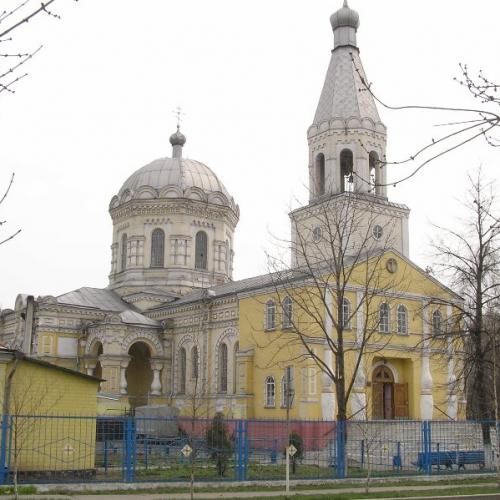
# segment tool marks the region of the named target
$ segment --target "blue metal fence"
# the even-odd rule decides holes
[[[19,482],[118,481],[188,481],[192,473],[197,481],[220,480],[283,480],[285,473],[285,450],[288,440],[286,422],[273,420],[194,419],[183,417],[171,418],[119,417],[13,416],[2,417],[0,429],[0,484],[11,484],[16,474]],[[293,478],[317,479],[376,476],[453,474],[459,472],[486,472],[495,470],[498,450],[500,422],[399,421],[290,421],[290,439],[298,451],[291,461]]]

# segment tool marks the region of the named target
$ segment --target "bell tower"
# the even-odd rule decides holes
[[[348,196],[359,201],[357,208],[365,210],[365,231],[369,221],[378,227],[376,234],[380,234],[380,226],[392,224],[394,236],[390,245],[403,254],[408,256],[408,221],[409,209],[405,206],[389,202],[387,196],[386,138],[387,130],[381,120],[373,97],[364,87],[362,80],[367,81],[357,45],[357,33],[360,23],[358,13],[349,7],[348,2],[344,0],[343,6],[331,16],[330,21],[334,37],[334,42],[329,65],[313,121],[307,132],[309,151],[309,205],[290,213],[292,225],[292,247],[298,245],[298,230],[302,239],[308,239],[303,230],[318,238],[318,229],[314,226],[320,204],[329,204],[328,210],[335,210],[334,197],[342,198]],[[292,264],[301,265],[300,258],[292,253]],[[378,212],[382,220],[375,224],[374,219]]]

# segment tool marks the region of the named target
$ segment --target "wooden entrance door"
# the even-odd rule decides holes
[[[389,419],[408,418],[408,384],[396,384],[391,370],[386,366],[383,365],[376,368],[373,373],[372,386],[372,395],[373,401],[372,410],[372,419]]]
[[[372,409],[372,418],[376,420],[387,420],[401,418],[409,418],[408,405],[408,384],[398,384],[394,383],[394,377],[391,370],[386,366],[382,365],[374,369],[372,383],[372,396],[373,400]]]

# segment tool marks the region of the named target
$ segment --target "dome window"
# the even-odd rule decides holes
[[[195,247],[195,268],[200,269],[207,270],[207,258],[208,240],[207,235],[204,231],[200,231],[196,234]]]
[[[121,244],[121,271],[125,271],[126,270],[127,262],[127,235],[126,233],[122,235]]]
[[[155,228],[152,233],[151,244],[151,267],[164,267],[164,257],[165,239],[165,235],[163,230],[159,228]]]

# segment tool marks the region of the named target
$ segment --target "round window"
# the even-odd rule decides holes
[[[389,258],[386,263],[386,267],[387,271],[391,273],[395,273],[397,270],[398,265],[396,260],[393,258]]]
[[[373,228],[373,234],[374,238],[378,240],[382,237],[383,233],[383,229],[382,226],[378,225],[375,225]]]
[[[319,227],[315,227],[313,231],[313,238],[314,242],[318,242],[321,240],[322,236],[322,231],[321,227],[317,226]]]

